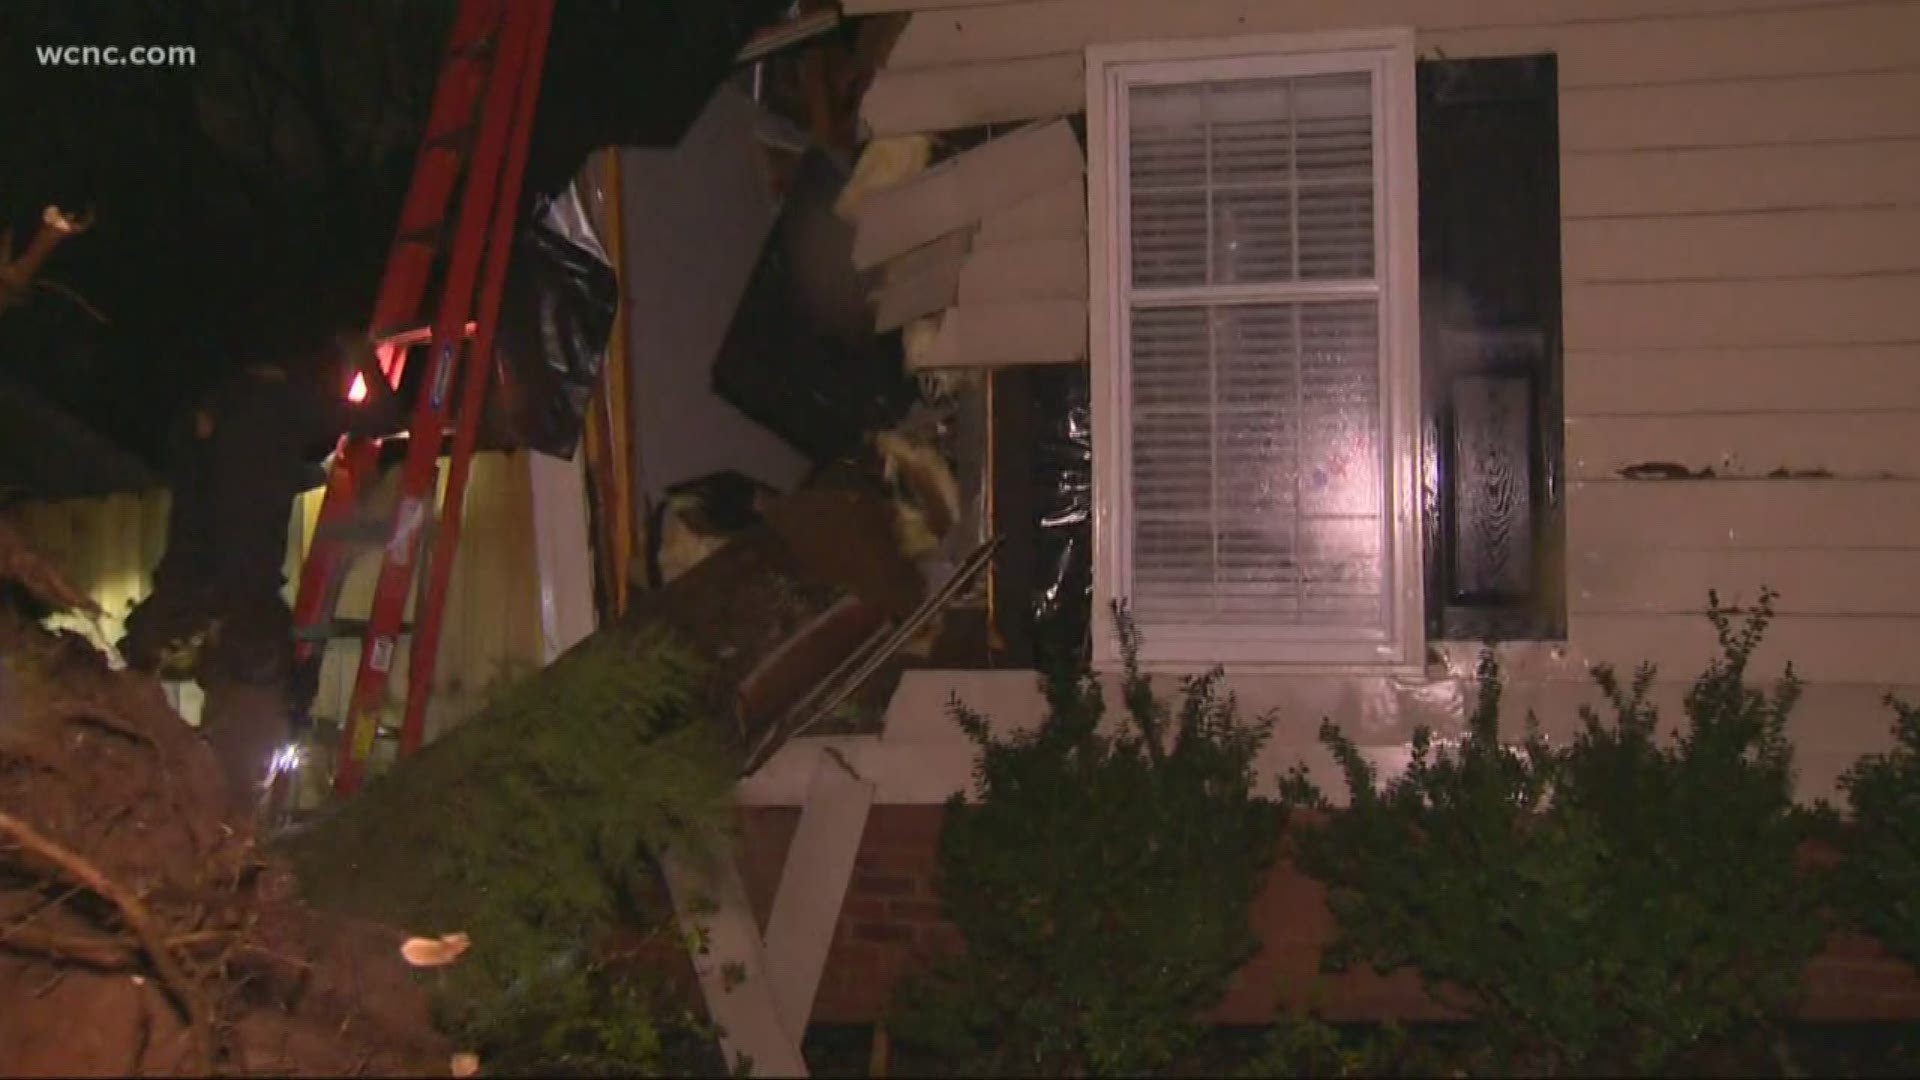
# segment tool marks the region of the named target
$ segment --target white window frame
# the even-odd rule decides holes
[[[1090,350],[1093,417],[1094,564],[1093,657],[1097,669],[1118,668],[1120,652],[1110,603],[1129,594],[1131,577],[1131,412],[1128,299],[1130,249],[1122,234],[1130,199],[1125,161],[1128,89],[1142,85],[1272,77],[1364,70],[1373,73],[1375,90],[1376,275],[1379,282],[1381,390],[1384,413],[1382,479],[1385,490],[1384,617],[1380,628],[1342,634],[1332,628],[1158,625],[1142,620],[1141,667],[1150,670],[1191,671],[1219,664],[1232,671],[1332,674],[1416,674],[1425,667],[1419,495],[1420,396],[1417,185],[1413,31],[1391,30],[1094,46],[1086,51],[1089,162]]]

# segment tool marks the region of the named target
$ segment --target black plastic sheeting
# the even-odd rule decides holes
[[[777,20],[788,6],[787,0],[561,0],[556,7],[547,53],[537,118],[524,182],[533,193],[555,197],[573,180],[589,152],[605,146],[669,147],[677,144],[715,91],[733,72],[739,51],[754,32]]]
[[[530,449],[565,459],[572,459],[600,376],[620,294],[616,274],[599,253],[567,237],[550,219],[548,200],[538,200],[519,226],[501,301],[494,350],[495,385],[488,416],[489,441]]]
[[[1032,466],[1037,498],[1035,519],[1030,523],[1005,523],[1005,527],[1029,526],[1035,530],[1036,573],[1029,602],[1037,660],[1045,664],[1049,659],[1072,660],[1084,658],[1088,642],[1092,595],[1092,455],[1089,372],[1085,365],[1033,368],[1027,385],[1036,405]]]
[[[813,149],[802,159],[779,219],[755,269],[713,369],[712,386],[716,394],[820,465],[857,453],[867,433],[892,425],[905,415],[916,395],[915,383],[904,375],[899,334],[875,335],[865,290],[852,263],[852,229],[832,211],[846,174],[824,153]]]

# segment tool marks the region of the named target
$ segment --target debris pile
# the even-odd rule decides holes
[[[220,774],[204,742],[170,707],[158,682],[110,667],[105,657],[75,634],[49,634],[22,607],[70,607],[76,595],[6,527],[0,525],[0,584],[13,603],[0,602],[0,1002],[0,1075],[156,1074],[449,1075],[457,1049],[436,1033],[401,948],[406,932],[320,915],[301,905],[289,870],[257,847],[250,829],[226,819]]]

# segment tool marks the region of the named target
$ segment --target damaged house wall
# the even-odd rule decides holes
[[[1084,111],[1088,45],[1412,26],[1421,60],[1553,54],[1557,57],[1566,533],[1564,639],[1504,642],[1515,722],[1532,705],[1551,723],[1594,697],[1587,673],[1596,662],[1661,664],[1660,699],[1671,707],[1714,646],[1703,612],[1708,590],[1747,603],[1763,583],[1781,591],[1780,615],[1756,664],[1763,675],[1790,659],[1811,684],[1795,730],[1804,796],[1825,796],[1845,762],[1886,742],[1885,691],[1920,687],[1920,476],[1909,435],[1920,416],[1920,306],[1920,112],[1920,4],[1785,3],[1778,0],[1589,0],[1567,5],[1489,5],[1440,0],[1379,4],[1053,0],[971,5],[872,0],[863,9],[915,12],[862,106],[874,135],[944,141],[989,124],[1003,142],[1015,125]],[[1326,714],[1390,764],[1420,721],[1456,728],[1469,697],[1477,641],[1432,640],[1423,677],[1241,675],[1232,680],[1246,706],[1282,708],[1271,762],[1321,758],[1313,730]],[[1005,367],[1007,350],[964,343],[946,363]],[[929,171],[896,183],[900,193],[957,171],[937,161]],[[943,685],[969,697],[969,673],[915,673]]]
[[[861,107],[872,140],[857,172],[856,259],[875,281],[877,329],[905,326],[908,352],[926,369],[992,369],[997,395],[992,529],[1008,533],[996,579],[1002,611],[1044,600],[1057,555],[1082,540],[1071,403],[1045,402],[1036,383],[1085,374],[1113,357],[1074,352],[1052,257],[994,274],[984,250],[1010,238],[1055,253],[1091,216],[1072,161],[1004,151],[1087,109],[1087,47],[1410,28],[1421,61],[1552,56],[1557,283],[1535,276],[1486,327],[1481,303],[1430,312],[1474,331],[1538,322],[1550,339],[1558,402],[1535,406],[1536,443],[1560,446],[1552,484],[1528,492],[1564,506],[1544,609],[1561,619],[1498,646],[1514,728],[1537,710],[1546,736],[1561,740],[1596,701],[1591,669],[1654,660],[1652,698],[1669,724],[1714,648],[1707,591],[1750,604],[1763,584],[1782,592],[1752,675],[1767,678],[1789,660],[1808,683],[1790,728],[1802,798],[1834,794],[1836,776],[1862,754],[1888,745],[1887,691],[1920,696],[1920,3],[1845,0],[844,0],[847,13],[908,17]],[[885,1017],[900,973],[954,930],[935,916],[942,802],[970,787],[974,747],[959,735],[946,707],[957,696],[1003,733],[1039,724],[1045,706],[1030,670],[910,670],[893,694],[880,739],[799,740],[742,783],[748,879],[763,910],[814,804],[815,770],[847,764],[875,787],[812,1016],[817,1023]],[[1335,721],[1384,774],[1404,766],[1417,725],[1446,740],[1462,730],[1479,641],[1443,630],[1408,670],[1228,673],[1246,715],[1277,709],[1277,726],[1255,771],[1264,783],[1300,760],[1329,792],[1345,790],[1315,735],[1323,717]],[[1277,874],[1255,905],[1263,954],[1243,969],[1216,1019],[1268,1023],[1282,982],[1313,986],[1311,1008],[1327,1019],[1431,1018],[1412,980],[1318,974],[1330,922],[1316,885]],[[1860,967],[1844,956],[1818,960],[1802,1015],[1823,1020],[1920,1016],[1920,984],[1901,966]],[[1479,282],[1503,282],[1532,268],[1497,244],[1471,253]],[[1498,172],[1450,141],[1464,190]],[[989,302],[1020,320],[974,318]]]
[[[621,157],[624,229],[622,288],[628,316],[634,470],[638,489],[654,501],[676,483],[717,472],[735,471],[782,490],[793,487],[809,466],[801,453],[742,414],[711,390],[711,369],[777,214],[755,132],[758,106],[730,85],[717,93],[677,147],[664,150],[626,150]]]

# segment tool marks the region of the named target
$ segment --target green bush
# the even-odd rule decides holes
[[[1836,905],[1851,924],[1869,934],[1910,964],[1920,966],[1920,708],[1889,696],[1888,703],[1896,712],[1894,749],[1862,758],[1840,781],[1851,805],[1852,828],[1844,833],[1843,856],[1834,876]]]
[[[1722,651],[1685,698],[1686,723],[1675,740],[1660,739],[1649,693],[1655,669],[1644,664],[1625,688],[1610,668],[1593,673],[1613,715],[1609,723],[1583,707],[1583,728],[1569,746],[1550,747],[1529,715],[1527,737],[1515,748],[1499,741],[1500,674],[1490,651],[1480,661],[1480,698],[1459,748],[1437,753],[1430,731],[1416,733],[1410,769],[1383,787],[1351,742],[1329,723],[1320,735],[1343,769],[1352,805],[1296,837],[1302,868],[1327,884],[1340,935],[1329,966],[1414,967],[1440,1001],[1462,1004],[1478,1019],[1501,1068],[1540,1073],[1641,1073],[1675,1065],[1688,1052],[1767,1021],[1798,992],[1803,966],[1822,938],[1814,894],[1795,867],[1810,821],[1793,803],[1790,746],[1783,727],[1800,689],[1790,668],[1770,695],[1745,685],[1748,663],[1771,617],[1772,593],[1738,631],[1714,597],[1709,611]],[[1283,780],[1283,803],[1291,810],[1328,808],[1302,769]]]
[[[976,801],[950,800],[939,852],[942,908],[964,937],[965,949],[908,988],[892,1030],[903,1047],[946,1062],[961,1075],[1136,1075],[1166,1068],[1190,1048],[1199,1031],[1198,1016],[1220,998],[1232,973],[1257,949],[1248,910],[1275,852],[1277,817],[1272,806],[1253,797],[1254,762],[1271,722],[1241,723],[1232,696],[1219,693],[1219,672],[1186,681],[1176,709],[1159,701],[1136,664],[1138,637],[1122,609],[1125,721],[1111,735],[1098,730],[1105,710],[1098,683],[1084,671],[1053,674],[1045,682],[1051,712],[1038,731],[995,739],[983,718],[955,700],[952,714],[976,747]]]

